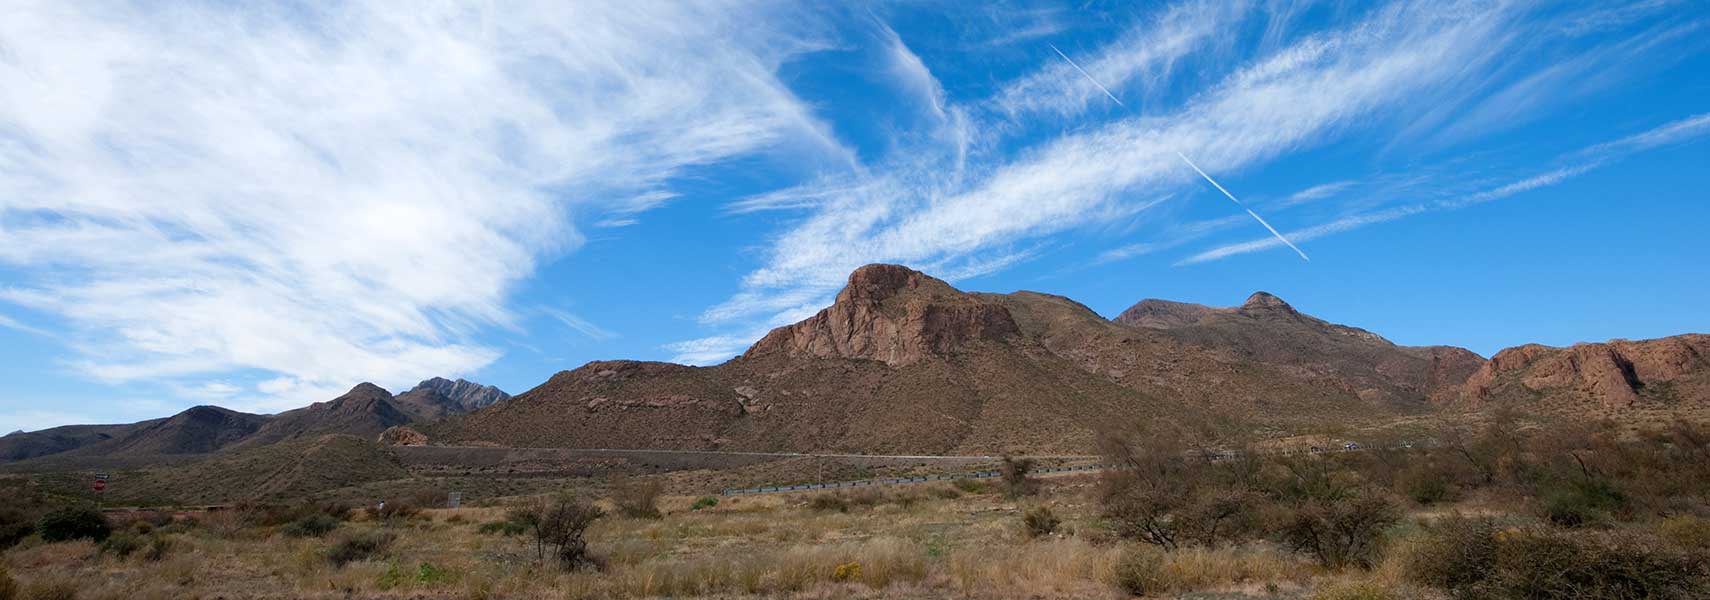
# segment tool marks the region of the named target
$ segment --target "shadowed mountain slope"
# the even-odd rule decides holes
[[[237,448],[254,448],[290,440],[310,439],[329,434],[348,434],[374,441],[383,430],[398,425],[460,414],[504,400],[509,395],[491,386],[435,378],[423,382],[411,391],[396,397],[378,386],[364,382],[338,398],[270,416],[244,413],[213,406],[196,406],[171,417],[119,425],[72,425],[31,432],[19,432],[0,437],[0,461],[36,461],[51,465],[114,464],[146,463],[150,460],[211,453]]]
[[[894,265],[870,265],[854,271],[832,305],[800,323],[777,328],[736,359],[710,368],[622,360],[590,363],[490,409],[426,425],[421,429],[433,443],[524,446],[938,453],[1092,451],[1098,428],[1163,416],[1227,423],[1256,423],[1283,432],[1324,421],[1369,422],[1427,408],[1433,369],[1470,373],[1480,360],[1471,353],[1397,347],[1372,334],[1311,319],[1266,294],[1236,311],[1241,321],[1198,323],[1232,309],[1186,308],[1152,319],[1162,324],[1196,323],[1190,326],[1159,328],[1112,322],[1068,298],[1030,292],[1006,294],[965,293],[920,272]],[[1405,375],[1402,384],[1375,380],[1389,371]]]

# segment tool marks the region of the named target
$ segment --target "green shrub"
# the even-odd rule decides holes
[[[129,533],[120,533],[109,536],[100,546],[100,550],[104,553],[113,555],[120,558],[124,558],[143,547],[143,538]]]
[[[953,487],[935,486],[928,490],[932,495],[940,499],[957,499],[962,497],[962,493]]]
[[[850,500],[841,494],[834,493],[830,494],[823,493],[815,495],[808,500],[808,508],[815,511],[822,512],[834,512],[846,513],[850,510]]]
[[[15,545],[35,532],[35,524],[20,517],[16,519],[0,519],[0,550],[4,550]]]
[[[326,552],[327,559],[336,566],[341,567],[348,563],[372,558],[385,552],[396,538],[390,533],[381,531],[358,531],[348,533],[339,538]]]
[[[171,538],[164,535],[154,535],[143,555],[144,560],[151,562],[158,562],[164,559],[171,551],[174,546],[174,542]]]
[[[1454,487],[1447,477],[1441,473],[1427,468],[1422,467],[1407,471],[1399,479],[1397,486],[1408,498],[1421,505],[1429,505],[1452,500],[1454,496]]]
[[[80,539],[90,539],[98,542],[105,541],[111,533],[111,528],[105,516],[90,507],[61,509],[47,514],[35,527],[45,541],[56,542]]]
[[[320,537],[337,529],[341,524],[336,518],[323,514],[313,514],[301,518],[286,525],[280,532],[290,537]]]
[[[1123,591],[1134,596],[1156,595],[1165,589],[1165,563],[1161,552],[1148,549],[1133,549],[1123,553],[1118,560],[1114,572],[1116,586]]]
[[[1565,527],[1579,527],[1597,524],[1607,520],[1611,513],[1626,508],[1627,497],[1610,482],[1601,478],[1588,478],[1558,483],[1544,490],[1541,515],[1552,523]]]
[[[1053,513],[1049,507],[1042,505],[1026,511],[1023,515],[1023,522],[1027,535],[1034,538],[1053,534],[1060,523],[1060,519]]]
[[[968,478],[953,479],[951,484],[953,488],[963,493],[970,494],[981,494],[987,492],[990,487],[984,482],[976,479]]]
[[[489,522],[483,524],[477,529],[480,534],[512,536],[520,535],[526,532],[527,528],[527,524],[506,519],[506,520]]]
[[[0,564],[0,600],[13,600],[19,597],[20,591],[17,582],[11,577],[4,564]]]
[[[719,503],[719,498],[712,496],[701,496],[695,500],[690,509],[696,511],[708,508],[716,507]]]
[[[424,562],[419,564],[413,572],[408,572],[402,569],[395,563],[389,565],[387,570],[381,577],[379,583],[381,588],[389,590],[408,584],[423,585],[431,585],[446,582],[451,579],[451,572],[447,569],[436,567],[429,563]]]
[[[1421,583],[1442,588],[1461,598],[1560,598],[1594,600],[1630,598],[1696,598],[1710,594],[1705,555],[1681,551],[1660,540],[1633,533],[1568,532],[1542,527],[1502,529],[1487,519],[1451,521],[1435,528],[1409,568],[1410,576]]]

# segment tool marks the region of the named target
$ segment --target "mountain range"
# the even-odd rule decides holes
[[[269,417],[200,406],[168,418],[123,425],[70,426],[0,437],[0,459],[19,461],[45,457],[160,456],[240,451],[340,434],[404,445],[796,451],[908,454],[1093,451],[1100,431],[1164,417],[1213,429],[1278,437],[1334,427],[1372,427],[1420,416],[1506,407],[1541,413],[1619,417],[1626,412],[1703,408],[1710,399],[1710,335],[1689,334],[1654,340],[1580,344],[1563,349],[1532,344],[1503,350],[1489,360],[1457,346],[1400,346],[1370,331],[1317,319],[1262,291],[1236,306],[1222,308],[1147,298],[1110,320],[1066,297],[1026,291],[1003,294],[967,292],[907,267],[879,264],[856,269],[831,305],[805,320],[773,330],[736,359],[711,367],[627,360],[598,361],[564,372],[513,399],[494,387],[435,378],[399,395],[365,383],[338,398]]]
[[[225,450],[241,450],[330,434],[347,434],[372,439],[389,427],[454,415],[486,407],[509,398],[508,394],[492,386],[434,378],[396,396],[375,385],[363,382],[336,399],[272,415],[249,414],[213,406],[197,406],[166,418],[116,425],[71,425],[30,432],[18,432],[0,438],[0,460],[17,461],[47,457],[67,459],[119,456],[146,458],[204,454]]]

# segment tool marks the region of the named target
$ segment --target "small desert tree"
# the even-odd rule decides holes
[[[604,512],[591,504],[572,496],[563,495],[541,500],[531,505],[514,509],[507,514],[507,521],[521,526],[534,537],[538,559],[544,561],[549,549],[564,570],[571,570],[595,564],[587,552],[585,532],[595,521],[604,516]]]
[[[1005,494],[1012,499],[1037,494],[1038,483],[1029,476],[1035,467],[1035,462],[1028,458],[1017,458],[1006,455],[1002,457],[1000,471],[1005,487]]]
[[[1178,429],[1151,427],[1132,436],[1105,435],[1101,440],[1107,460],[1116,468],[1105,471],[1103,500],[1105,516],[1110,519],[1119,534],[1171,551],[1177,549],[1185,540],[1178,514],[1187,508],[1199,478],[1185,455],[1187,446]]]

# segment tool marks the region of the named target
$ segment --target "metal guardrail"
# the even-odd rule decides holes
[[[992,470],[965,473],[909,477],[873,479],[839,482],[757,487],[752,488],[724,489],[721,493],[725,496],[834,489],[841,489],[887,485],[903,485],[962,479],[989,479],[1001,477],[1001,471]],[[1102,465],[1084,465],[1080,466],[1056,467],[1034,469],[1032,473],[1053,473],[1098,470],[1106,468]]]
[[[901,478],[891,478],[838,482],[733,489],[728,487],[720,492],[725,496],[851,488],[881,485],[902,485],[961,479],[988,479],[1000,477],[1000,471],[978,471],[980,472]],[[1283,456],[1312,455],[1364,451],[1373,449],[1355,442],[1325,447],[1300,447],[1253,453],[1264,456]],[[1243,453],[1232,451],[1202,451],[1189,451],[1184,458],[1214,462],[1238,458]],[[1110,467],[1103,465],[1081,465],[1076,466],[1041,468],[1030,471],[1037,474],[1102,470]],[[1437,447],[1435,440],[1423,442],[1407,442],[1387,449],[1421,449]]]

